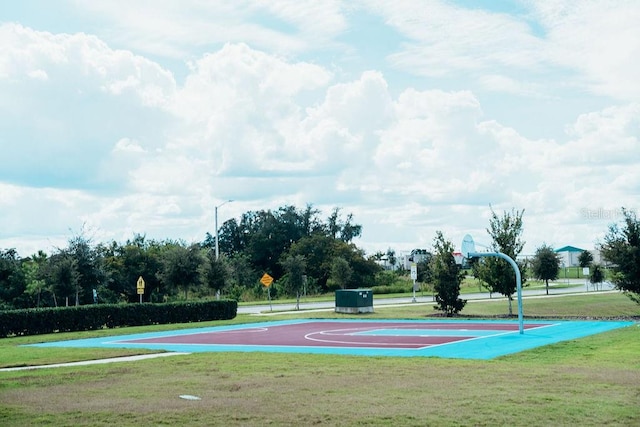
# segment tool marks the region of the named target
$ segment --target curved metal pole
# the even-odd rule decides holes
[[[479,253],[475,252],[471,252],[466,256],[470,258],[475,257],[487,257],[492,256],[501,258],[507,261],[512,267],[514,271],[516,276],[517,294],[518,312],[519,326],[519,333],[522,334],[524,333],[523,315],[522,300],[522,292],[521,275],[517,264],[512,258],[505,254],[500,252]]]

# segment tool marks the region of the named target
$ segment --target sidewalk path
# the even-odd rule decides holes
[[[153,358],[173,356],[190,354],[191,353],[177,352],[167,352],[163,353],[159,353],[139,355],[92,360],[74,362],[55,364],[31,366],[27,366],[7,368],[0,368],[0,372],[5,372],[30,370],[46,368],[67,367],[100,364],[120,362],[125,362],[149,359]]]

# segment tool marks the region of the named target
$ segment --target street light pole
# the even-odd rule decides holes
[[[215,257],[217,261],[219,258],[219,241],[218,220],[218,208],[222,206],[227,203],[234,201],[232,200],[227,200],[219,205],[215,206],[214,212],[215,211],[214,217],[215,223]]]

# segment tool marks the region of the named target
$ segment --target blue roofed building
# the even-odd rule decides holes
[[[561,263],[564,267],[573,267],[579,265],[578,259],[581,253],[585,251],[585,249],[581,249],[573,246],[565,246],[555,250],[556,254],[559,256]]]

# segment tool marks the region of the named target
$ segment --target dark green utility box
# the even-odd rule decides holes
[[[373,294],[371,289],[347,289],[345,290],[337,290],[335,294],[335,312],[340,313],[348,313],[352,314],[363,313],[369,313],[373,312]]]

